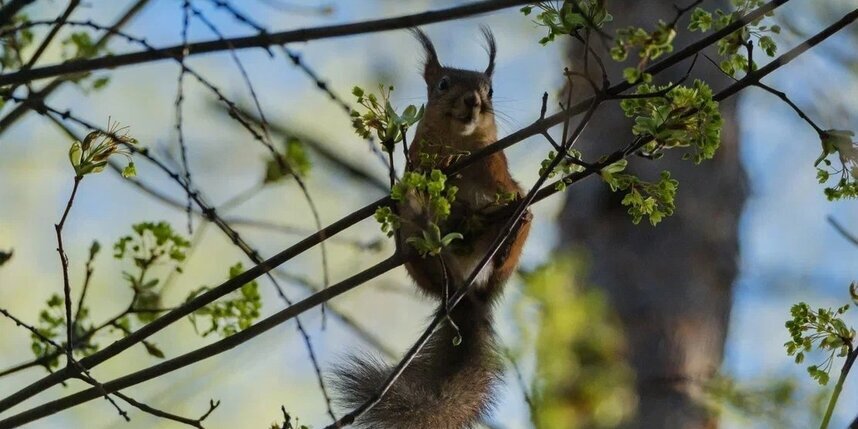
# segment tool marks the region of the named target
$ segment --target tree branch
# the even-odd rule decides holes
[[[449,8],[396,17],[345,24],[317,27],[250,36],[215,40],[167,47],[150,51],[140,51],[126,54],[105,56],[86,60],[81,60],[0,75],[0,86],[11,84],[19,84],[44,78],[155,61],[167,58],[180,59],[187,53],[187,56],[228,50],[281,45],[292,42],[299,42],[407,28],[471,16],[529,3],[527,0],[488,0]]]
[[[97,50],[103,48],[114,34],[130,21],[133,17],[143,9],[150,0],[138,0],[135,4],[130,7],[109,29],[102,37],[97,40],[94,46]],[[0,134],[1,134],[31,109],[28,105],[23,104],[17,106],[10,112],[0,119]],[[53,80],[42,89],[31,95],[34,98],[43,100],[54,91],[68,81],[60,77]]]
[[[78,189],[83,176],[75,175],[72,190],[61,218],[58,224],[55,224],[55,230],[57,242],[57,251],[59,255],[61,264],[63,279],[64,302],[66,319],[67,337],[66,351],[70,360],[73,349],[73,331],[74,321],[72,317],[72,303],[70,283],[68,270],[69,268],[68,258],[63,248],[62,231],[66,220],[71,208]],[[66,364],[70,365],[71,361]]]
[[[4,26],[9,23],[18,12],[22,9],[35,1],[36,0],[12,0],[7,4],[0,9],[0,27]]]

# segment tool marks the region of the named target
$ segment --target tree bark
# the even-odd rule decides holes
[[[646,180],[657,180],[660,170],[669,170],[679,182],[676,213],[654,228],[644,221],[634,226],[620,201],[622,194],[612,194],[606,185],[597,180],[590,180],[572,187],[561,215],[561,247],[586,250],[588,256],[591,283],[605,291],[623,323],[628,347],[627,360],[636,373],[636,390],[639,398],[637,415],[627,427],[646,429],[659,428],[696,429],[717,427],[716,418],[708,414],[699,401],[703,381],[708,379],[720,368],[730,313],[733,282],[737,274],[738,222],[745,196],[744,175],[739,160],[734,101],[721,103],[725,124],[722,133],[722,145],[715,158],[700,165],[681,160],[678,153],[670,153],[656,162],[640,158],[631,160],[632,170]],[[590,159],[631,141],[631,124],[616,105],[601,108],[578,147]],[[608,2],[617,28],[633,24],[652,30],[658,19],[671,20],[675,13],[672,0]],[[722,74],[701,56],[692,75],[706,79],[716,90],[727,83]],[[685,74],[688,64],[681,64],[656,83],[675,81]],[[700,34],[686,37],[687,18],[680,21],[678,41],[695,40]],[[623,66],[607,60],[611,77],[620,78]],[[580,70],[581,50],[572,50],[572,67]]]

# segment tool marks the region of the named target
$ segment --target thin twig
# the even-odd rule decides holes
[[[184,93],[184,79],[187,72],[185,65],[185,57],[187,53],[188,37],[188,32],[190,21],[190,11],[191,7],[190,0],[183,0],[182,5],[182,21],[181,34],[183,50],[181,56],[178,60],[181,65],[177,80],[177,88],[175,100],[175,127],[177,135],[181,161],[184,174],[184,179],[190,187],[193,183],[188,160],[188,155],[187,144],[185,140],[184,127],[183,107],[185,98]],[[193,233],[192,199],[188,191],[186,205],[187,229],[189,234]]]
[[[69,266],[68,258],[63,248],[62,231],[71,208],[78,189],[83,176],[75,176],[72,190],[59,223],[55,225],[55,229],[58,247],[57,248],[61,263],[63,278],[63,285],[67,336],[66,351],[70,354],[73,349],[73,328],[74,324],[72,316],[72,306],[71,289],[68,270]]]
[[[95,50],[99,50],[106,46],[110,38],[114,35],[112,31],[120,30],[123,27],[152,0],[139,0],[127,9],[113,25],[109,27],[111,31],[108,31],[97,40],[94,45]],[[18,105],[7,114],[0,119],[0,135],[25,114],[31,110],[27,105]],[[31,94],[32,97],[38,99],[44,99],[54,91],[68,81],[65,77],[58,77],[52,81],[39,91]]]
[[[830,224],[834,227],[841,236],[853,244],[858,246],[858,237],[857,237],[849,231],[842,225],[832,216],[828,216],[827,219]]]
[[[820,127],[801,109],[783,92],[775,89],[761,82],[758,82],[754,85],[776,96],[788,105],[806,122],[815,130],[821,138],[826,132]]]
[[[79,296],[75,313],[72,323],[72,331],[77,333],[77,326],[80,321],[84,306],[86,297],[94,270],[93,265],[94,259],[98,252],[93,250],[96,248],[91,247],[89,257],[85,265],[85,273],[80,296]],[[91,246],[95,246],[96,242]]]
[[[118,412],[122,416],[126,422],[131,420],[128,415],[110,396],[103,386],[92,377],[88,370],[77,361],[70,350],[65,351],[68,361],[67,366],[73,365],[81,371],[81,379],[93,385],[99,392]],[[44,335],[34,327],[25,323],[3,308],[0,308],[0,313],[14,322],[17,326],[22,327],[30,331],[33,336],[44,343],[53,347],[57,350],[63,350],[62,346]]]
[[[674,28],[683,15],[684,15],[689,11],[694,8],[701,4],[705,0],[694,0],[692,3],[685,7],[681,7],[674,4],[673,6],[676,12],[674,18],[668,26]]]
[[[524,399],[530,411],[531,417],[535,417],[537,410],[536,405],[531,396],[530,390],[527,385],[518,364],[513,356],[512,352],[508,349],[504,347],[503,351],[512,368],[515,375]]]
[[[32,3],[36,0],[12,0],[7,4],[0,8],[0,27],[4,26],[12,21],[13,17],[22,9],[31,3]]]
[[[344,24],[325,26],[220,40],[214,40],[162,48],[151,51],[147,50],[118,55],[113,55],[52,65],[19,72],[12,72],[0,75],[0,86],[25,82],[51,77],[156,61],[167,58],[178,58],[186,51],[187,56],[237,49],[256,48],[298,42],[401,29],[462,18],[525,4],[530,0],[487,0],[439,10],[389,18]]]
[[[204,429],[201,423],[219,406],[220,402],[210,401],[209,409],[200,417],[196,419],[190,419],[160,410],[138,401],[119,391],[111,393],[138,409],[158,417],[178,422],[201,429]],[[125,421],[130,421],[130,417],[109,395],[102,384],[95,380],[88,370],[79,363],[73,356],[69,356],[70,363],[80,370],[82,375],[77,376],[83,381],[90,384],[95,388],[99,390],[102,395],[118,412]],[[23,327],[32,333],[36,338],[58,350],[62,350],[62,346],[41,334],[36,328],[25,323],[11,314],[6,310],[0,307],[0,313],[14,322],[19,326]]]
[[[60,29],[71,14],[80,4],[80,0],[70,0],[68,5],[53,27],[48,33],[42,41],[30,59],[20,70],[26,70],[31,69],[54,39]]]

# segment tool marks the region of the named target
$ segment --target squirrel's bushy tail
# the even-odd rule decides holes
[[[355,423],[355,427],[365,429],[458,429],[469,428],[479,421],[491,406],[493,388],[499,381],[502,369],[495,346],[491,323],[490,304],[476,302],[472,297],[465,297],[450,314],[458,328],[458,332],[446,321],[442,325],[378,404],[363,414]],[[392,370],[390,366],[373,357],[365,356],[354,356],[335,370],[334,384],[337,391],[339,404],[351,410],[361,405],[375,395],[382,387]],[[456,347],[453,339],[461,333],[462,342]]]

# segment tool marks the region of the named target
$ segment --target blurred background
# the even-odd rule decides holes
[[[632,414],[639,403],[644,414],[669,405],[678,415],[651,416],[652,421],[720,421],[723,428],[814,427],[828,396],[784,350],[790,305],[803,300],[814,307],[838,307],[848,302],[858,249],[831,226],[828,216],[858,234],[856,202],[827,202],[812,165],[820,151],[817,135],[788,106],[770,94],[750,88],[728,106],[724,149],[711,164],[698,167],[634,159],[643,175],[669,167],[680,180],[677,214],[656,227],[632,222],[595,180],[538,204],[521,271],[510,283],[498,314],[498,333],[509,360],[500,402],[486,424],[495,428],[636,427],[701,427],[648,425]],[[67,152],[72,140],[50,120],[30,112],[0,136],[0,250],[14,249],[14,257],[0,268],[0,306],[32,323],[62,283],[54,230],[73,183]],[[304,424],[319,428],[330,422],[307,351],[293,321],[233,350],[127,391],[139,400],[187,417],[204,413],[211,398],[222,403],[206,423],[206,428],[265,427],[281,419],[281,404]],[[278,142],[296,136],[308,151],[310,168],[305,179],[324,226],[384,195],[387,172],[367,143],[353,133],[348,115],[281,52],[254,49],[238,51]],[[241,195],[242,201],[220,215],[259,222],[235,227],[265,258],[293,244],[315,228],[314,218],[297,184],[288,178],[262,187],[269,152],[232,121],[214,95],[191,76],[185,76],[184,129],[193,181],[215,207]],[[478,25],[489,24],[498,39],[499,55],[494,80],[495,102],[502,136],[537,120],[543,92],[550,93],[549,111],[555,110],[563,86],[562,71],[574,55],[564,43],[538,44],[545,31],[515,9],[425,27],[444,64],[481,70],[486,60]],[[139,222],[164,220],[187,236],[185,211],[136,188],[111,171],[84,179],[64,232],[74,290],[83,278],[91,241],[98,240],[105,249],[97,258],[88,301],[96,323],[124,310],[132,294],[121,274],[131,268],[112,258],[112,244]],[[170,60],[94,73],[110,81],[98,91],[67,84],[50,96],[47,104],[102,126],[116,120],[156,156],[181,171],[175,123],[175,100],[180,68]],[[391,101],[399,108],[426,101],[418,45],[406,31],[391,31],[287,45],[342,99],[353,104],[352,86],[394,85]],[[854,25],[766,79],[766,83],[789,94],[822,128],[857,129],[858,31]],[[416,294],[403,269],[397,269],[330,302],[330,307],[350,318],[398,358],[421,333],[434,305]],[[245,0],[234,5],[270,31],[389,17],[465,3],[461,1],[358,1]],[[195,218],[194,246],[181,273],[164,293],[165,305],[181,303],[193,289],[220,284],[236,262],[252,265],[224,234]],[[386,257],[393,249],[374,220],[365,220],[327,243],[329,277],[334,283]],[[782,53],[854,8],[855,0],[797,1],[778,9],[774,18],[784,29],[778,40]],[[338,318],[313,310],[302,316],[323,372],[355,349],[384,355]],[[147,428],[179,426],[133,410],[128,425],[101,399],[34,423],[27,427]],[[181,43],[182,1],[150,0],[124,29],[158,47]],[[187,64],[250,112],[253,101],[229,52],[189,57]],[[538,177],[539,164],[552,147],[536,136],[507,150],[514,176],[526,189]],[[295,301],[310,294],[295,278],[322,284],[321,253],[316,248],[283,265],[287,295]],[[0,370],[32,359],[30,334],[0,318]],[[190,323],[178,322],[152,339],[169,358],[214,340],[197,336]],[[629,128],[608,126],[618,107],[598,121],[583,145],[591,156],[627,143]],[[161,361],[137,346],[92,371],[102,382]],[[614,14],[621,23],[646,23],[671,14],[671,2],[650,1],[618,5]],[[134,2],[93,0],[79,6],[72,18],[110,24]],[[256,34],[212,1],[193,2],[225,37]],[[139,180],[184,205],[184,190],[142,158],[136,161]],[[831,427],[845,427],[855,418],[858,383],[851,377]],[[33,368],[0,378],[0,397],[44,375],[44,368]],[[25,10],[30,19],[54,19],[67,4],[56,0],[38,2]],[[264,318],[285,306],[265,278],[260,279]],[[76,382],[44,393],[12,410],[17,412],[84,387]],[[194,41],[217,37],[200,19],[191,19],[188,38]],[[57,43],[44,54],[43,65],[61,61],[66,47]],[[116,37],[107,46],[113,54],[140,49]],[[645,359],[673,356],[676,360],[649,365]],[[104,347],[118,337],[106,333],[96,341]],[[89,131],[69,124],[79,135]]]

